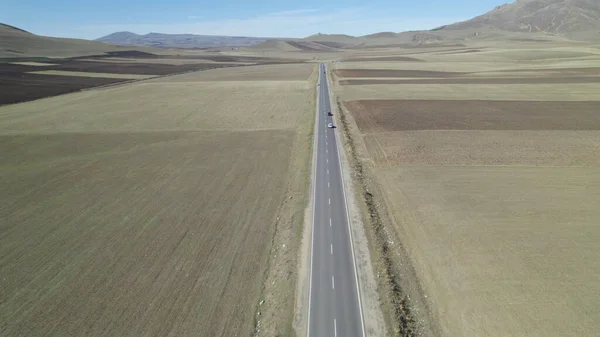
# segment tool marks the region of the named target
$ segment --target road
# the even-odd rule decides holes
[[[308,315],[308,337],[323,337],[328,336],[365,337],[362,311],[357,279],[355,262],[348,219],[345,191],[343,186],[337,139],[338,128],[327,128],[328,123],[333,123],[333,117],[328,115],[331,106],[325,69],[325,64],[320,64],[319,97],[315,129],[315,157],[316,161],[314,176],[313,214]]]

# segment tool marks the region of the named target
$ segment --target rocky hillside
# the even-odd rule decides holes
[[[600,0],[520,0],[500,6],[482,15],[466,21],[445,26],[441,31],[471,30],[500,30],[518,32],[541,32],[559,35],[577,40],[600,41]]]

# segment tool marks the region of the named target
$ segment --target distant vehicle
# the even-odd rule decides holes
[[[328,123],[328,128],[334,128],[334,127],[333,123]]]
[[[333,116],[332,112],[331,111],[327,113],[329,117],[330,116]]]

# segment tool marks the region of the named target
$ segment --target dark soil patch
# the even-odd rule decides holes
[[[375,57],[355,58],[351,58],[345,59],[341,62],[360,62],[364,61],[375,62],[379,61],[383,62],[390,61],[395,61],[416,62],[424,62],[423,60],[415,58],[403,56],[392,56],[388,57]]]
[[[421,45],[413,44],[404,44],[391,44],[379,45],[361,46],[361,49],[388,48],[395,48],[418,49],[423,49],[451,47],[468,47],[463,44],[425,44]]]
[[[493,71],[497,73],[516,72],[536,72],[542,73],[560,76],[561,75],[565,76],[582,75],[586,76],[595,75],[600,75],[600,67],[589,67],[585,68],[558,68],[536,69],[512,69]]]
[[[61,76],[55,75],[29,74],[28,72],[47,70],[72,71],[98,73],[132,74],[151,75],[165,75],[225,67],[242,66],[238,64],[216,64],[206,63],[183,65],[130,63],[107,63],[66,59],[51,60],[55,65],[41,67],[4,63],[0,63],[0,105],[17,103],[78,91],[84,89],[127,81],[129,79],[121,79]]]
[[[474,53],[481,52],[481,50],[479,49],[471,49],[471,50],[453,51],[449,51],[437,53],[439,55],[455,54],[459,54]]]
[[[517,78],[458,78],[436,79],[416,79],[400,80],[357,79],[341,80],[340,85],[368,85],[411,84],[561,84],[584,83],[600,83],[600,77],[593,77],[589,76],[587,77],[539,77]]]
[[[305,43],[293,41],[286,41],[286,43],[294,47],[304,51],[317,52],[326,52],[330,50],[315,48]]]
[[[69,60],[67,62],[53,66],[44,67],[44,70],[74,71],[81,72],[104,73],[147,75],[163,75],[198,70],[202,70],[235,66],[240,66],[237,64],[222,64],[204,63],[177,65],[163,64],[125,63],[105,62],[107,63],[90,61]]]
[[[322,41],[316,42],[318,41],[312,41],[313,43],[321,45],[332,48],[343,48],[348,46],[347,44],[336,42],[332,42]]]
[[[600,130],[600,102],[594,101],[496,101],[474,100],[364,100],[346,102],[345,106],[353,115],[361,132],[366,133],[417,130]]]
[[[3,73],[0,77],[0,105],[10,104],[28,101],[77,91],[88,88],[127,81],[126,79],[118,79],[100,78],[45,75],[22,73]]]
[[[425,77],[438,77],[436,78],[454,77],[469,74],[464,72],[449,72],[435,71],[413,70],[399,70],[377,69],[339,69],[333,71],[338,77],[351,78],[383,78],[406,77],[412,77],[416,78]]]

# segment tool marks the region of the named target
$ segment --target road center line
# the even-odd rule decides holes
[[[335,289],[335,284],[334,277],[332,274],[332,289]]]
[[[334,317],[334,337],[337,337],[337,327],[336,320]]]
[[[332,220],[330,218],[329,222],[331,228],[332,225]]]
[[[331,200],[330,197],[328,201],[329,203],[330,204],[331,204]]]
[[[330,182],[328,182],[328,187],[330,187]]]
[[[330,248],[331,255],[333,255],[333,247],[331,243]]]

